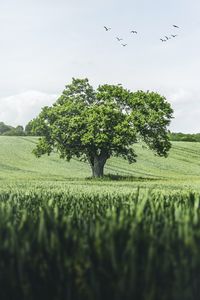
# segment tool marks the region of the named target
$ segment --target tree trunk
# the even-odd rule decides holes
[[[92,173],[93,177],[103,177],[104,173],[104,168],[105,162],[102,162],[99,158],[95,158],[94,160],[94,164],[92,168]]]
[[[108,158],[109,157],[105,154],[100,153],[102,154],[98,155],[94,155],[93,157],[88,157],[88,160],[90,164],[92,171],[92,177],[98,178],[103,177],[104,173],[104,168],[106,161]]]

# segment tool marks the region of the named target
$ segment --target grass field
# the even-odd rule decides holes
[[[2,189],[6,185],[18,185],[22,186],[31,181],[32,186],[36,186],[60,188],[67,188],[79,191],[87,191],[96,192],[108,191],[113,192],[117,191],[126,192],[130,192],[138,186],[150,188],[173,189],[198,189],[200,186],[200,143],[186,142],[173,142],[168,158],[161,158],[156,156],[149,150],[138,144],[134,146],[136,152],[138,156],[137,163],[131,164],[120,158],[112,158],[108,160],[105,169],[105,174],[112,174],[114,179],[94,180],[87,179],[92,175],[88,164],[74,159],[68,162],[58,158],[57,153],[50,156],[44,156],[38,159],[31,153],[37,141],[36,137],[4,137],[0,136],[0,186]]]
[[[38,139],[31,137],[0,137],[0,288],[0,299],[29,300],[41,299],[96,300],[108,299],[119,300],[123,299],[152,300],[191,300],[200,298],[200,260],[199,256],[200,234],[200,143],[174,142],[168,158],[160,158],[138,144],[134,146],[138,157],[137,163],[130,165],[122,159],[112,158],[107,163],[105,173],[111,175],[99,180],[90,178],[89,164],[73,160],[69,163],[58,158],[56,154],[38,159],[31,153]]]
[[[101,300],[105,299],[120,300],[157,300],[193,300],[199,299],[200,289],[200,258],[199,254],[200,234],[200,193],[178,192],[171,194],[141,191],[127,195],[74,194],[62,191],[55,192],[50,190],[45,192],[31,191],[27,185],[26,191],[0,193],[0,299],[7,300],[33,300],[37,299],[46,300]]]

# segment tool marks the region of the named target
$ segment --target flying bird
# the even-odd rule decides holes
[[[123,40],[122,38],[116,37],[116,38],[119,42]]]
[[[105,30],[107,31],[111,30],[111,28],[104,26]]]
[[[163,39],[159,39],[163,42],[165,42],[167,41]]]
[[[165,36],[166,40],[169,40],[169,37]]]
[[[133,30],[132,29],[131,33],[136,34],[137,34],[137,31]]]
[[[120,44],[124,47],[128,45],[126,44]]]
[[[176,25],[172,25],[174,26],[173,27],[178,28],[180,27]]]
[[[170,35],[174,38],[179,35]]]

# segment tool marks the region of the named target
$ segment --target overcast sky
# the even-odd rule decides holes
[[[25,124],[40,112],[41,107],[52,104],[61,93],[66,83],[70,82],[72,77],[83,78],[87,77],[94,86],[105,83],[120,84],[132,90],[140,89],[157,91],[166,97],[174,109],[174,119],[170,128],[174,131],[191,132],[200,132],[200,0],[194,0],[134,0],[43,0],[0,0],[0,120],[12,125]],[[175,33],[179,35],[175,38],[165,43],[160,42],[161,37]],[[122,37],[128,45],[124,47],[116,40],[116,36]],[[138,30],[138,35],[130,34],[130,30]],[[104,25],[112,28],[109,32],[105,32]],[[172,24],[177,24],[181,29],[174,29]]]

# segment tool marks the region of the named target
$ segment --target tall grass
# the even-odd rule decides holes
[[[167,194],[155,192],[137,191],[133,194],[120,195],[98,194],[75,194],[56,191],[49,192],[27,189],[27,191],[20,190],[11,192],[1,191],[0,196],[0,299],[56,299],[90,300],[113,299],[178,300],[198,299],[200,292],[200,195],[190,192],[180,193],[176,192]]]

